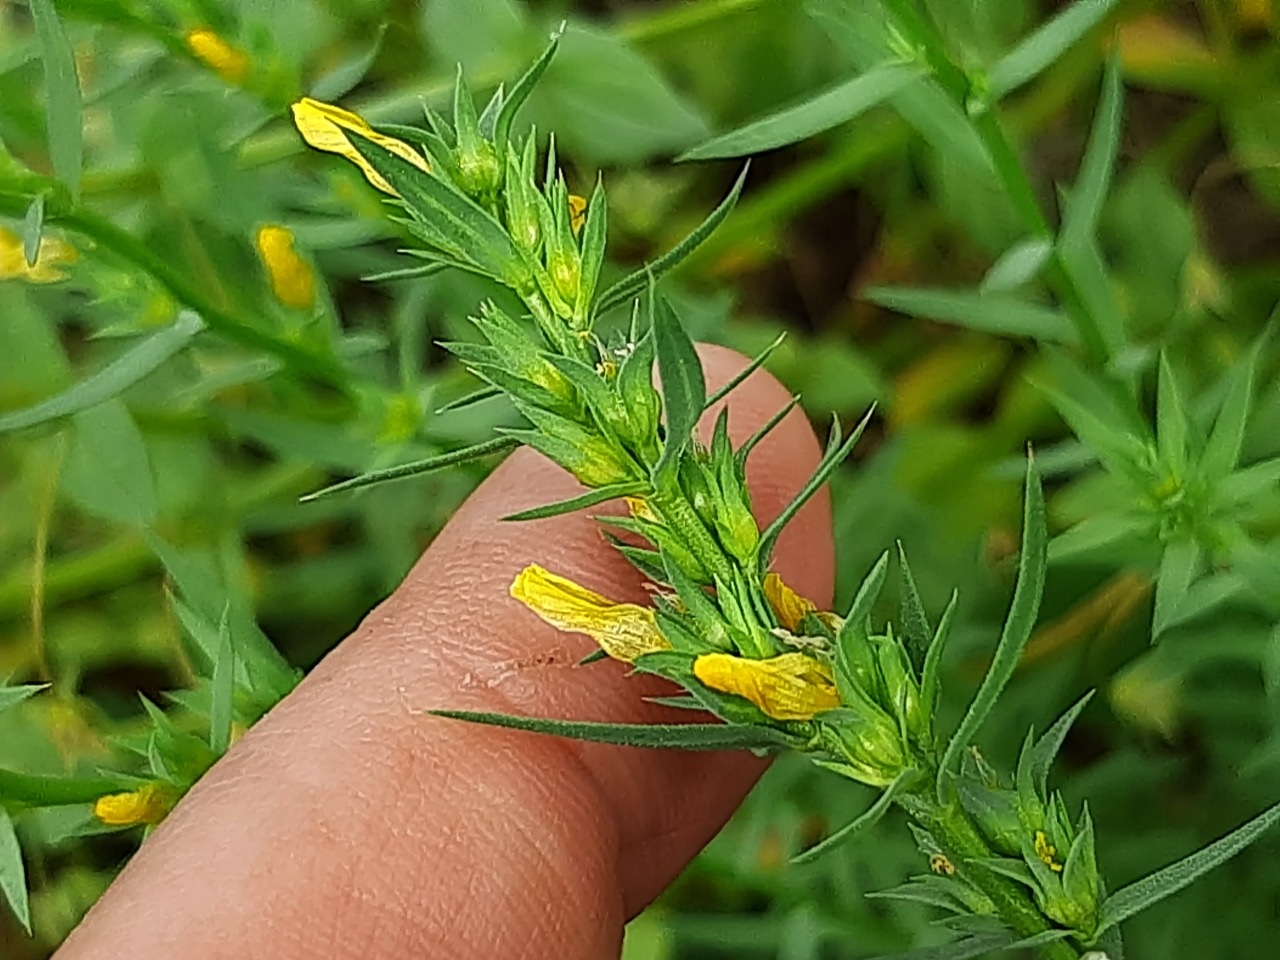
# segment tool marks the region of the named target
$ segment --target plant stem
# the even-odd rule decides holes
[[[961,876],[988,897],[994,905],[1003,923],[1021,937],[1030,937],[1054,929],[1023,888],[1014,881],[974,864],[995,856],[963,809],[954,800],[944,805],[937,802],[931,787],[921,791],[901,794],[896,802],[938,841]],[[1079,960],[1080,952],[1066,940],[1040,946],[1041,955],[1047,960]]]

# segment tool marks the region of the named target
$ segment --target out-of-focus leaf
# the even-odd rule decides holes
[[[64,489],[82,508],[116,522],[129,525],[149,525],[156,517],[156,496],[150,461],[142,435],[124,405],[118,400],[111,400],[73,415],[73,440],[64,471],[62,483]]]
[[[991,67],[987,75],[991,98],[1001,100],[1008,93],[1031,80],[1053,63],[1102,19],[1115,4],[1115,0],[1077,0],[1073,4],[1039,28]]]
[[[986,294],[1009,292],[1025,285],[1035,279],[1052,254],[1052,244],[1044,238],[1027,238],[1009,248],[991,268],[982,280],[979,292]]]
[[[1007,336],[1024,336],[1048,343],[1068,343],[1074,341],[1074,334],[1067,318],[1061,313],[1006,294],[977,292],[964,290],[945,290],[879,287],[867,290],[864,295],[871,301],[887,308],[976,330]]]
[[[34,20],[45,71],[45,92],[50,156],[55,174],[73,195],[78,194],[83,158],[83,134],[82,101],[72,45],[55,10],[54,0],[30,0],[29,9]]]
[[[1152,637],[1155,641],[1178,616],[1180,606],[1184,600],[1197,572],[1201,551],[1199,545],[1192,539],[1179,539],[1166,545],[1161,561],[1155,591],[1155,601],[1152,626]]]
[[[30,908],[27,890],[25,870],[22,854],[12,822],[7,812],[0,807],[0,893],[25,931],[30,935],[32,930]]]

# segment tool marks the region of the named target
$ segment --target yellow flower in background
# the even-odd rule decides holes
[[[176,799],[172,789],[162,784],[151,783],[129,792],[104,796],[95,801],[93,812],[96,819],[106,826],[126,827],[142,825],[151,826],[160,823],[171,809]]]
[[[214,31],[202,28],[189,31],[185,36],[186,44],[194,56],[229,83],[235,85],[243,83],[249,73],[251,62],[244,52],[230,45]]]
[[[640,655],[672,649],[657,627],[654,610],[636,604],[616,603],[567,579],[551,573],[537,565],[530,565],[520,572],[510,588],[511,595],[527,606],[545,621],[562,630],[586,634],[594,639],[605,653],[615,659],[630,662]]]
[[[315,302],[315,276],[310,264],[295,250],[293,233],[282,225],[263,225],[256,233],[255,246],[268,275],[274,294],[280,302],[291,308],[303,310],[311,308]]]
[[[345,109],[309,98],[303,98],[292,105],[291,109],[295,125],[307,143],[315,149],[340,155],[357,165],[370,183],[378,189],[392,195],[398,195],[388,182],[377,173],[349,140],[346,131],[352,131],[374,142],[425,172],[429,172],[429,166],[422,154],[403,141],[378,133],[363,118]]]
[[[768,573],[763,581],[763,591],[781,626],[792,633],[799,633],[802,623],[806,616],[817,612],[816,605],[798,594],[785,584],[777,573]]]
[[[755,705],[769,717],[779,720],[809,720],[817,713],[841,706],[830,667],[805,654],[796,652],[783,654],[766,660],[753,660],[725,653],[703,654],[695,660],[693,671],[698,680],[711,689],[743,697]]]
[[[588,203],[587,199],[578,195],[570,194],[568,198],[568,203],[571,219],[571,227],[575,233],[580,231],[585,221],[585,216]]]
[[[34,283],[52,283],[65,279],[67,274],[58,267],[78,260],[77,251],[65,241],[51,237],[42,237],[34,264],[27,264],[22,237],[8,228],[0,227],[0,280],[19,279]]]

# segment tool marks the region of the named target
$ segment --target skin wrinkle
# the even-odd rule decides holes
[[[689,717],[642,701],[658,678],[627,678],[625,665],[534,664],[507,672],[492,686],[463,680],[496,663],[537,661],[592,648],[588,640],[558,633],[507,595],[508,584],[524,563],[538,561],[618,600],[645,600],[640,577],[602,541],[597,526],[583,513],[529,525],[499,524],[500,515],[575,492],[573,481],[533,454],[521,452],[508,459],[461,509],[406,581],[275,710],[243,738],[155,833],[59,955],[59,959],[184,956],[193,960],[345,960],[368,956],[439,957],[478,960],[617,957],[623,922],[652,898],[719,827],[762,767],[751,755],[690,754],[581,744],[425,717],[429,708],[498,709],[547,716],[674,722]],[[756,451],[749,468],[760,516],[774,516],[818,461],[817,442],[798,413]],[[779,543],[779,568],[795,588],[821,604],[832,589],[829,511],[819,497],[800,514]],[[733,396],[733,433],[740,438],[786,403],[786,392],[766,375],[757,374]],[[703,351],[712,385],[741,368],[742,357],[715,348]]]

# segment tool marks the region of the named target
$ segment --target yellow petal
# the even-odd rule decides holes
[[[249,73],[250,61],[244,52],[230,45],[214,31],[207,29],[197,29],[187,32],[185,40],[193,55],[229,83],[237,85],[243,82]]]
[[[52,283],[64,279],[67,275],[58,267],[75,261],[78,256],[76,250],[63,240],[51,237],[42,237],[34,266],[27,263],[22,238],[14,231],[0,226],[0,280],[11,279],[21,279],[35,283]]]
[[[526,605],[545,621],[564,631],[583,633],[593,638],[610,657],[628,662],[644,654],[672,649],[658,628],[653,610],[639,605],[613,602],[567,579],[551,573],[536,565],[529,565],[517,576],[510,589],[511,595]]]
[[[386,193],[398,195],[388,182],[375,171],[349,140],[345,131],[353,131],[372,141],[424,171],[429,173],[429,165],[421,153],[402,141],[379,133],[358,115],[339,107],[309,98],[303,98],[292,105],[292,114],[296,126],[306,142],[315,149],[338,154],[356,164],[371,184]]]
[[[764,579],[763,590],[782,627],[792,633],[799,634],[805,616],[816,612],[816,605],[798,594],[785,584],[777,573],[769,573]]]
[[[315,285],[314,274],[309,263],[298,254],[294,246],[294,236],[287,228],[276,225],[265,225],[258,230],[254,241],[260,258],[266,270],[276,297],[285,305],[295,309],[309,309],[315,303]]]
[[[766,660],[752,660],[724,653],[703,654],[695,660],[693,671],[698,680],[711,689],[743,697],[754,704],[769,717],[779,720],[809,720],[817,713],[841,706],[829,666],[799,652],[785,654]]]
[[[568,197],[568,202],[571,219],[571,227],[575,233],[580,231],[585,221],[585,215],[588,204],[587,199],[579,195],[571,194]]]
[[[175,800],[172,790],[160,784],[145,785],[133,791],[100,797],[94,804],[94,816],[104,825],[121,827],[158,824],[167,815]]]

